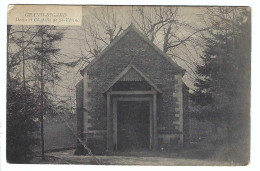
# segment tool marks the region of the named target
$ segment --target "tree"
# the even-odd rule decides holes
[[[231,157],[231,153],[233,153],[234,144],[240,141],[248,141],[248,135],[241,136],[241,133],[249,128],[248,121],[250,94],[250,22],[250,12],[248,8],[224,7],[217,7],[215,8],[208,8],[206,12],[207,18],[210,23],[213,27],[208,32],[208,36],[205,37],[206,47],[202,56],[203,64],[196,67],[196,72],[201,78],[196,79],[195,86],[197,87],[192,96],[193,102],[200,106],[200,115],[214,122],[216,127],[227,127],[226,140],[229,146],[229,157]]]
[[[58,58],[59,49],[56,47],[56,43],[61,40],[63,34],[54,26],[28,26],[25,30],[24,26],[8,26],[8,46],[7,63],[8,95],[7,93],[8,101],[8,110],[7,115],[8,123],[7,132],[15,128],[21,128],[21,135],[9,134],[9,141],[7,141],[8,147],[12,147],[17,150],[24,145],[25,147],[23,152],[16,155],[18,163],[22,158],[27,159],[24,155],[31,153],[31,146],[34,142],[29,133],[27,127],[32,127],[32,125],[37,123],[37,119],[41,119],[41,133],[42,155],[44,159],[43,119],[45,114],[51,115],[55,113],[54,108],[51,104],[53,104],[53,94],[45,90],[46,85],[49,88],[49,84],[59,80],[59,70],[60,62]],[[21,109],[17,111],[11,112],[15,106],[22,106]],[[10,157],[13,151],[9,150],[7,155]],[[28,141],[23,141],[20,137],[22,135],[24,139]],[[16,144],[12,139],[19,140]],[[24,120],[22,121],[19,119],[21,116]],[[20,85],[24,85],[22,90]],[[27,142],[28,146],[23,144]],[[52,98],[48,96],[52,94]],[[36,129],[31,130],[36,132]],[[20,69],[22,65],[22,71]],[[25,68],[27,72],[25,74]],[[56,107],[60,109],[60,106]]]
[[[23,85],[14,80],[8,80],[7,99],[7,152],[6,150],[7,157],[7,161],[11,163],[28,163],[31,158],[33,153],[32,148],[38,143],[34,135],[35,131],[38,129],[36,120],[37,116],[34,115],[38,110],[38,106],[34,101],[38,101],[38,97],[34,94],[28,89],[24,89]],[[26,103],[26,109],[24,107]]]
[[[83,16],[83,20],[82,27],[80,27],[79,36],[81,38],[80,45],[80,55],[78,55],[78,60],[69,63],[65,63],[66,66],[70,67],[74,67],[80,65],[80,69],[81,69],[92,60],[97,57],[98,57],[102,50],[108,45],[117,37],[122,33],[123,29],[123,25],[118,18],[119,14],[114,11],[112,7],[100,7],[99,10],[93,9],[90,8],[89,11],[88,15]]]
[[[167,47],[172,45],[170,39],[174,37],[172,34],[172,30],[173,26],[177,24],[178,16],[178,12],[179,8],[177,7],[152,7],[147,9],[147,8],[141,6],[134,9],[133,10],[132,17],[134,21],[143,33],[153,42],[154,42],[156,37],[158,36],[159,32],[163,30],[164,38],[163,52],[167,52],[170,47]]]
[[[45,106],[45,102],[47,98],[46,97],[44,87],[47,82],[54,82],[54,80],[58,80],[59,79],[58,72],[59,62],[55,60],[55,56],[59,51],[59,49],[55,48],[54,43],[61,40],[62,36],[62,33],[58,32],[55,26],[38,26],[39,33],[38,42],[34,43],[36,44],[34,49],[35,51],[35,59],[36,65],[35,69],[37,74],[36,75],[37,79],[40,84],[40,108],[41,136],[42,160],[43,158],[44,160],[44,131],[43,122],[45,111],[46,113]]]
[[[8,25],[7,28],[8,32],[7,39],[7,77],[7,152],[6,150],[7,157],[7,161],[11,163],[28,163],[31,158],[33,153],[32,149],[37,142],[34,133],[38,129],[36,119],[37,121],[37,116],[34,115],[38,112],[38,107],[37,100],[38,96],[31,91],[25,87],[25,75],[24,64],[25,60],[24,55],[25,49],[32,43],[32,39],[36,36],[28,37],[29,39],[25,41],[23,34],[25,34],[24,29],[12,29],[12,25]],[[19,65],[23,65],[22,76],[22,82],[20,82],[19,76],[15,73],[18,71]],[[22,36],[17,36],[14,34],[22,34]]]
[[[181,7],[166,6],[156,7],[146,7],[138,6],[133,8],[132,17],[134,22],[137,26],[146,36],[166,53],[173,60],[178,64],[182,66],[186,69],[187,78],[193,82],[194,79],[198,77],[194,70],[197,65],[199,61],[197,60],[200,53],[200,50],[203,45],[203,39],[201,39],[205,31],[206,31],[210,28],[207,25],[197,26],[191,24],[181,17],[182,11],[185,9]]]
[[[7,49],[8,53],[7,54],[7,79],[14,79],[16,76],[16,79],[20,79],[20,73],[22,73],[22,77],[23,85],[26,81],[25,74],[25,64],[28,60],[32,60],[33,56],[32,54],[33,54],[32,48],[35,42],[35,40],[38,34],[39,34],[39,30],[35,30],[34,27],[28,26],[25,29],[25,26],[16,26],[8,25],[7,28],[7,40],[8,38]],[[19,68],[22,64],[22,71],[19,70]]]

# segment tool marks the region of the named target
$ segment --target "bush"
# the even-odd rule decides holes
[[[33,152],[32,148],[37,142],[34,136],[33,137],[33,132],[35,132],[37,128],[35,118],[36,120],[36,115],[38,110],[37,107],[37,96],[30,92],[30,91],[23,88],[16,82],[8,83],[7,96],[7,148],[7,161],[10,163],[28,163],[32,157]]]

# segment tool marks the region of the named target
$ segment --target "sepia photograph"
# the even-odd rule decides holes
[[[247,166],[250,162],[250,108],[251,74],[251,7],[241,6],[100,6],[78,5],[9,5],[7,17],[7,48],[6,123],[6,161],[10,164],[63,164],[86,165],[131,165],[166,166]]]

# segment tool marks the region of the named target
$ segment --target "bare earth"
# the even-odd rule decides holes
[[[103,165],[155,165],[160,166],[160,165],[191,166],[221,166],[225,165],[228,166],[232,165],[232,163],[226,162],[214,161],[206,159],[187,159],[183,158],[165,157],[153,157],[121,156],[96,156],[96,157],[100,162]],[[46,153],[46,161],[42,161],[38,158],[31,162],[33,163],[37,163],[56,164],[86,164],[95,165],[97,164],[93,158],[94,157],[88,156],[81,156],[73,155],[74,151],[75,150],[65,150],[67,151],[52,152]]]

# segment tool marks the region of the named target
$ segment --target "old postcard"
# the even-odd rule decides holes
[[[7,132],[6,155],[8,163],[47,164],[118,165],[157,165],[184,166],[189,165],[206,166],[217,166],[247,165],[250,160],[250,114],[251,50],[251,7],[203,6],[103,6],[57,5],[8,5],[7,34]]]

